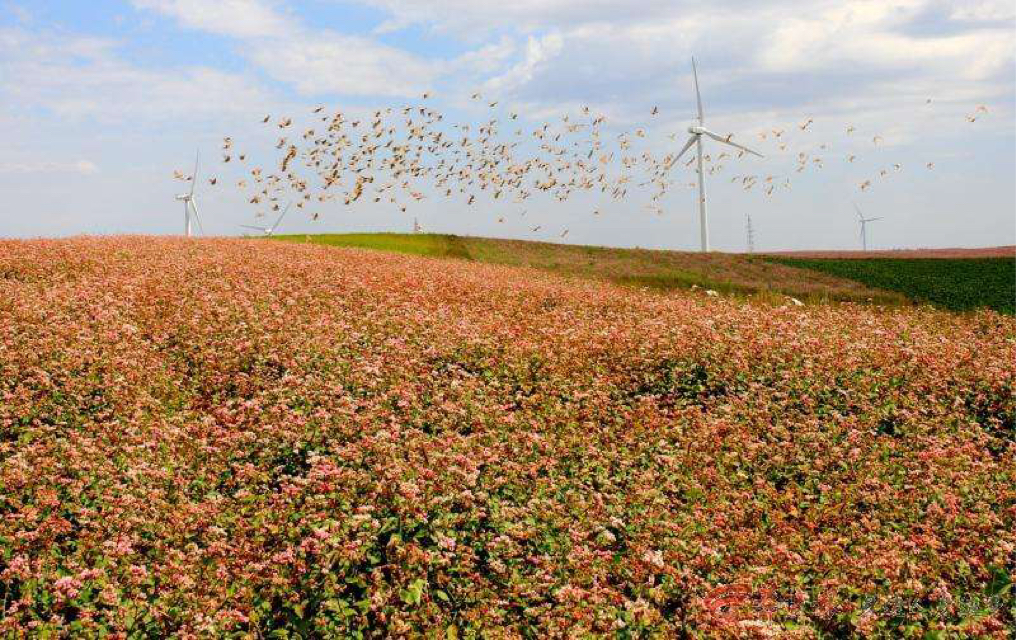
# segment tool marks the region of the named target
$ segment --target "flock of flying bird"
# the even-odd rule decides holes
[[[645,127],[616,134],[606,132],[606,118],[583,107],[578,117],[563,116],[559,122],[546,122],[530,130],[518,124],[518,113],[497,111],[498,102],[485,100],[476,92],[471,99],[484,102],[493,116],[475,128],[468,124],[450,124],[439,111],[420,105],[374,111],[372,117],[360,118],[315,108],[311,126],[297,129],[292,118],[264,116],[263,125],[277,129],[276,158],[269,170],[247,164],[248,153],[239,150],[231,137],[223,138],[222,163],[242,165],[240,178],[235,183],[262,218],[267,211],[279,212],[289,202],[316,219],[329,201],[350,205],[363,201],[392,204],[404,213],[411,204],[432,195],[460,198],[469,206],[485,194],[496,202],[524,203],[535,194],[546,194],[562,202],[581,192],[597,192],[616,201],[644,188],[652,189],[647,208],[662,215],[661,200],[674,185],[694,187],[696,183],[680,181],[673,172],[687,167],[696,172],[693,158],[679,164],[676,152],[654,153]],[[791,189],[791,175],[743,174],[730,178],[747,192],[755,189],[770,197],[777,188]],[[826,142],[797,153],[795,173],[823,168],[832,149]],[[745,155],[744,151],[704,156],[703,170],[717,175],[731,162]],[[757,134],[761,141],[770,141],[786,154],[790,139],[785,129],[772,129]],[[895,162],[857,185],[862,192],[872,188],[873,182],[903,168]],[[795,127],[805,136],[814,120],[810,118]],[[973,123],[987,108],[981,104],[966,120]],[[176,170],[174,177],[185,182],[195,178]],[[882,136],[874,135],[871,142],[875,148],[883,144]],[[850,153],[844,159],[852,164],[858,157]],[[848,125],[846,135],[853,136],[857,128]],[[220,183],[216,176],[207,179],[212,186]],[[654,106],[649,114],[656,118],[660,110]],[[543,225],[534,225],[532,232],[539,232]]]

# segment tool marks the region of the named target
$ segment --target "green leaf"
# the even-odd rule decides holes
[[[409,587],[402,592],[402,600],[408,604],[417,605],[421,602],[424,589],[426,585],[426,581],[423,579],[416,579],[411,583]]]
[[[992,575],[986,588],[986,594],[991,597],[1004,595],[1010,591],[1012,587],[1011,579],[1007,571],[1000,567],[991,567]]]

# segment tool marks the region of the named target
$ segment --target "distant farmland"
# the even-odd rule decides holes
[[[428,234],[376,234],[281,235],[282,240],[373,249],[420,255],[535,268],[572,277],[590,278],[661,290],[686,289],[695,286],[730,294],[775,300],[784,295],[812,302],[847,301],[894,305],[931,304],[954,311],[988,308],[1012,315],[1016,291],[1016,249],[1009,247],[975,250],[931,250],[888,252],[827,252],[756,255],[713,253],[706,254],[634,249],[624,249]]]
[[[906,297],[894,292],[878,290],[848,279],[766,261],[760,257],[718,253],[705,254],[639,249],[627,249],[430,234],[403,234],[371,233],[276,236],[281,240],[345,247],[357,247],[417,255],[465,260],[475,262],[532,268],[572,278],[591,279],[664,291],[687,289],[694,286],[743,297],[750,295],[777,300],[792,296],[805,300],[875,301],[888,304],[907,304]]]

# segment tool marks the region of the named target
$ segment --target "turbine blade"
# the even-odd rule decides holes
[[[194,214],[195,219],[198,225],[198,227],[202,235],[205,235],[201,221],[196,203],[196,200],[192,198],[189,202]]]
[[[884,219],[881,217],[874,217],[876,218],[871,218],[866,220],[866,222],[869,222]]]
[[[706,131],[705,134],[717,141],[721,143],[726,144],[757,156],[764,159],[763,155],[745,146],[732,142],[729,138],[721,136],[710,131]]]
[[[268,229],[272,232],[276,229],[290,208],[293,202],[289,202],[273,226]]]
[[[697,73],[697,67],[694,56],[692,58],[692,62],[693,72],[696,94],[699,125],[704,124],[704,115]]]
[[[254,226],[248,225],[242,225],[241,223],[240,227],[250,229],[261,231],[265,231],[267,230],[263,227]]]
[[[685,145],[674,159],[675,164],[694,144],[699,137],[699,134],[692,134],[688,140]]]
[[[854,208],[857,213],[858,217],[863,221],[863,215],[860,209],[856,203],[853,203]]]
[[[195,158],[195,166],[194,171],[192,175],[192,182],[190,190],[190,195],[193,196],[194,192],[198,179],[199,153],[198,151]]]

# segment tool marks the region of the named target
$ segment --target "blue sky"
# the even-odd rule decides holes
[[[531,127],[589,107],[617,132],[646,127],[648,148],[662,152],[677,146],[695,112],[689,58],[698,58],[709,126],[765,150],[765,160],[745,159],[709,177],[711,232],[715,249],[743,251],[745,213],[751,214],[758,249],[855,248],[859,241],[853,202],[869,214],[886,217],[870,227],[870,245],[879,248],[1016,244],[1016,62],[1016,16],[1010,0],[789,1],[581,0],[386,0],[281,2],[273,0],[0,0],[0,124],[7,140],[0,150],[0,238],[109,233],[179,234],[182,225],[173,170],[188,171],[196,147],[204,153],[207,173],[227,172],[215,163],[222,136],[230,135],[256,158],[275,158],[261,119],[266,112],[304,118],[318,104],[354,112],[418,103],[423,91],[434,93],[431,105],[456,122],[483,123],[491,113],[467,97],[478,90]],[[647,210],[648,191],[618,203],[587,195],[565,202],[535,200],[521,207],[481,199],[473,206],[433,195],[403,213],[393,206],[329,206],[316,223],[302,210],[285,221],[288,231],[409,230],[414,216],[430,231],[554,241],[567,228],[569,242],[682,249],[697,247],[698,225],[691,171],[684,171],[659,213]],[[234,236],[256,213],[235,190],[203,184],[198,190],[206,232]],[[791,181],[768,198],[758,189],[746,192],[728,178],[748,173]],[[803,151],[823,161],[798,174],[796,156]],[[759,133],[786,129],[786,150]]]

